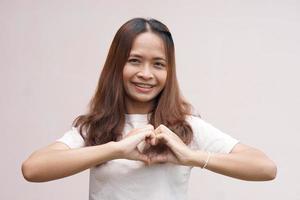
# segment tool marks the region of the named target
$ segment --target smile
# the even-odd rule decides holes
[[[137,86],[143,88],[152,88],[153,86],[154,85],[140,83],[133,83]]]
[[[136,89],[138,92],[147,93],[151,91],[152,91],[153,86],[154,87],[153,85],[138,83],[132,83],[134,84]]]

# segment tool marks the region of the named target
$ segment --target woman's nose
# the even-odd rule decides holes
[[[152,78],[153,76],[152,69],[151,71],[151,66],[149,65],[145,65],[141,67],[139,72],[138,75],[137,73],[138,77],[146,79]]]

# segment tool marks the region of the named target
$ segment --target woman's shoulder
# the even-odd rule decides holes
[[[196,114],[195,116],[195,114],[191,114],[186,116],[186,120],[190,125],[194,131],[196,131],[216,129],[214,126],[214,125],[207,121],[201,118],[201,116]]]
[[[79,136],[84,137],[82,139],[86,138],[87,134],[85,130],[83,128],[82,131],[82,135],[80,132],[80,127],[78,127],[72,126],[70,132],[71,132]]]
[[[84,139],[82,135],[80,133],[78,128],[73,126],[71,126],[71,128],[67,131],[58,139],[56,141],[65,143],[67,145],[71,148],[79,148],[84,146]]]
[[[191,115],[186,115],[186,118],[185,118],[188,123],[192,126],[200,126],[205,124],[203,123],[207,123],[201,118],[201,116],[197,114],[189,114]]]

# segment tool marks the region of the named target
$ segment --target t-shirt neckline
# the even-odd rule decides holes
[[[132,121],[139,122],[148,122],[148,115],[152,113],[144,114],[126,114],[125,112],[125,120],[127,121],[134,122]]]

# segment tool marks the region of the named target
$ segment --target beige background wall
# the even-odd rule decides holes
[[[176,1],[94,1],[26,1],[0,0],[0,85],[1,93],[0,106],[1,114],[1,190],[0,199],[20,199],[37,200],[68,199],[77,200],[88,199],[88,171],[63,179],[44,183],[28,183],[22,177],[20,168],[23,160],[35,150],[51,143],[69,129],[74,118],[85,111],[88,102],[94,92],[99,74],[113,36],[122,23],[131,18],[140,16],[157,18],[169,26],[175,41],[179,82],[184,95],[195,107],[205,120],[245,143],[261,149],[278,164],[278,175],[276,180],[271,182],[246,182],[198,169],[193,170],[190,185],[190,199],[254,200],[252,199],[293,200],[300,199],[299,168],[300,137],[299,118],[300,109],[299,80],[300,48],[300,2],[263,0],[247,1]]]

